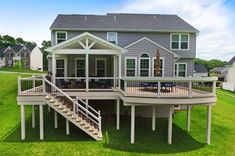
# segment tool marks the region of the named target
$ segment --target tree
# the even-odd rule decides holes
[[[216,59],[209,60],[209,61],[197,58],[194,60],[195,65],[196,64],[200,64],[204,65],[207,69],[209,71],[214,68],[217,67],[222,67],[228,64],[227,63],[226,61],[223,61]]]
[[[51,41],[46,41],[44,40],[41,45],[43,46],[40,48],[43,54],[43,67],[44,69],[42,70],[48,70],[48,62],[47,58],[48,52],[45,51],[45,49],[49,48],[51,45]]]
[[[15,44],[23,44],[24,46],[25,42],[22,38],[18,37],[20,38],[16,38],[15,42],[17,43]]]
[[[4,43],[2,43],[6,46],[4,47],[11,46],[12,46],[16,44],[15,38],[8,35],[3,35],[5,36],[2,36]]]

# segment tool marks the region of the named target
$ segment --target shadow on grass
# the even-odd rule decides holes
[[[140,153],[157,153],[161,154],[168,153],[177,153],[196,150],[205,146],[205,144],[197,141],[188,134],[187,135],[186,131],[173,124],[173,144],[168,146],[167,139],[167,120],[163,119],[157,119],[157,127],[156,131],[151,131],[151,119],[145,118],[136,118],[135,144],[130,144],[130,117],[126,116],[121,116],[121,125],[120,130],[116,130],[115,125],[115,115],[107,115],[103,116],[102,120],[103,130],[103,142],[98,142],[94,141],[91,137],[70,123],[70,135],[65,135],[65,120],[62,116],[58,116],[58,120],[59,126],[56,130],[54,127],[54,114],[52,110],[50,113],[44,111],[44,142],[74,142],[81,143],[85,141],[88,141],[95,144],[101,144],[100,148],[104,148],[117,150],[122,151]],[[31,128],[31,117],[26,120],[26,141],[21,141],[20,136],[20,125],[17,125],[17,127],[7,134],[2,141],[4,142],[41,142],[39,139],[39,127],[38,112],[36,109],[36,128]]]

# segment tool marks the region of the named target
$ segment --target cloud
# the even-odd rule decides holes
[[[120,7],[116,8],[116,12],[141,13],[147,13],[170,14],[176,14],[185,20],[198,29],[200,33],[197,39],[197,57],[208,59],[217,58],[221,59],[228,60],[235,54],[235,27],[231,27],[235,24],[234,17],[234,13],[227,5],[223,0],[162,0],[131,0],[124,2]]]

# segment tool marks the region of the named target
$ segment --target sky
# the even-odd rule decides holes
[[[0,35],[10,35],[16,38],[21,36],[24,40],[37,42],[36,43],[40,46],[43,40],[50,40],[50,32],[49,27],[58,14],[103,14],[115,12],[128,13],[143,13],[166,14],[176,14],[199,30],[200,32],[197,38],[197,57],[204,59],[219,59],[228,61],[230,59],[235,55],[235,0],[124,0],[102,0],[98,1],[92,0],[34,0],[0,0]]]

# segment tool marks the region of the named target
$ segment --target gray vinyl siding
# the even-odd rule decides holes
[[[177,63],[181,63],[179,62],[183,63],[187,63],[187,76],[193,76],[193,74],[194,64],[193,59],[180,59],[175,62]]]
[[[173,54],[169,52],[168,52],[163,49],[152,43],[147,40],[142,40],[142,41],[126,49],[129,51],[123,55],[122,60],[122,75],[125,75],[125,57],[136,57],[137,59],[137,73],[138,77],[140,75],[139,70],[139,59],[141,55],[141,54],[146,53],[149,55],[150,61],[150,76],[152,76],[153,75],[152,58],[156,57],[157,49],[159,49],[160,53],[160,57],[164,58],[164,76],[167,77],[171,77],[173,76],[174,66],[174,61],[175,59]]]
[[[118,45],[122,47],[125,47],[130,44],[144,37],[146,37],[150,39],[164,47],[170,50],[170,33],[152,33],[134,32],[118,32]],[[183,58],[195,58],[196,54],[196,35],[195,33],[191,33],[190,35],[190,39],[189,50],[173,50],[171,51],[177,54]],[[84,32],[80,31],[67,31],[68,36],[66,37],[69,39],[79,35],[80,34]],[[90,33],[106,40],[107,34],[107,32],[96,32],[92,31],[94,32],[88,32]],[[56,42],[56,38],[55,37],[56,31],[52,31],[52,44],[53,46]]]

